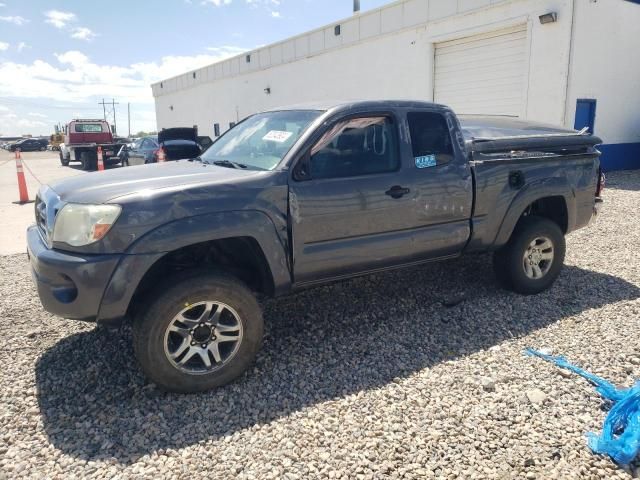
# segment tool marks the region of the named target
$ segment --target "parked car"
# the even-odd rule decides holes
[[[182,392],[202,391],[227,383],[242,374],[251,364],[262,341],[263,321],[255,293],[273,296],[354,276],[487,251],[493,252],[495,273],[502,286],[522,294],[535,294],[551,287],[563,267],[566,234],[587,225],[598,211],[602,186],[597,137],[513,119],[496,120],[474,116],[460,122],[450,108],[425,102],[397,101],[372,101],[263,112],[249,117],[219,138],[197,161],[179,161],[70,178],[40,188],[36,201],[36,225],[28,229],[28,252],[39,297],[46,310],[66,318],[109,323],[132,316],[134,351],[146,376],[165,389]]]
[[[199,156],[212,142],[210,137],[202,136],[197,136],[197,129],[190,127],[183,128],[180,127],[161,130],[157,136],[149,136],[138,139],[131,145],[123,146],[118,155],[121,159],[123,166],[132,166],[153,163],[157,163],[159,154],[161,147],[165,156],[165,161],[169,161],[194,158]]]
[[[122,145],[118,154],[119,157],[123,166],[130,166],[141,165],[154,162],[154,158],[155,154],[159,148],[158,140],[156,136],[148,136],[146,137],[138,138],[133,143]]]
[[[60,161],[63,166],[67,166],[72,160],[81,162],[83,170],[97,170],[98,148],[102,150],[104,166],[120,163],[118,155],[121,145],[114,141],[114,137],[108,122],[101,119],[74,119],[65,126],[64,142],[60,146]]]
[[[21,152],[45,151],[48,143],[46,139],[44,140],[32,138],[26,138],[13,143],[9,145],[9,150],[13,152],[19,147]]]

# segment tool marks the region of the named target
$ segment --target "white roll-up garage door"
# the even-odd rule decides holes
[[[435,44],[434,87],[434,101],[450,106],[458,113],[478,114],[513,115],[519,116],[523,113],[525,89],[528,69],[527,29],[524,25]]]

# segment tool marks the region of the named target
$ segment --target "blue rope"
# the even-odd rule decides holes
[[[604,398],[615,403],[605,418],[602,433],[598,435],[591,432],[587,433],[587,443],[591,450],[595,453],[608,455],[619,464],[626,465],[632,462],[640,452],[640,380],[630,389],[619,389],[609,382],[570,363],[563,356],[552,356],[529,348],[525,350],[526,355],[538,357],[578,374],[596,386],[596,391]]]

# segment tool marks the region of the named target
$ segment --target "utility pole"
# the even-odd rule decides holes
[[[116,107],[114,107],[120,103],[116,102],[112,97],[112,102],[109,103],[104,101],[104,97],[102,101],[97,103],[103,106],[103,113],[105,122],[107,120],[106,109],[106,105],[111,105],[111,112],[113,115],[113,127],[114,133],[117,133],[116,114]]]
[[[106,120],[106,110],[105,106],[106,106],[104,99],[103,97],[102,102],[98,102],[99,105],[100,103],[103,107],[103,115],[105,122]]]
[[[128,138],[132,137],[131,136],[131,130],[130,113],[130,104],[129,101],[127,105],[128,111]]]
[[[120,103],[116,102],[112,97],[112,105],[113,117],[114,133],[117,134],[116,111],[116,107],[114,106],[119,104]]]

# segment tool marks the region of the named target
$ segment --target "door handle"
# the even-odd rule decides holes
[[[397,186],[392,186],[390,189],[385,192],[385,194],[392,197],[393,198],[397,199],[409,193],[410,193],[410,189],[396,185]]]

